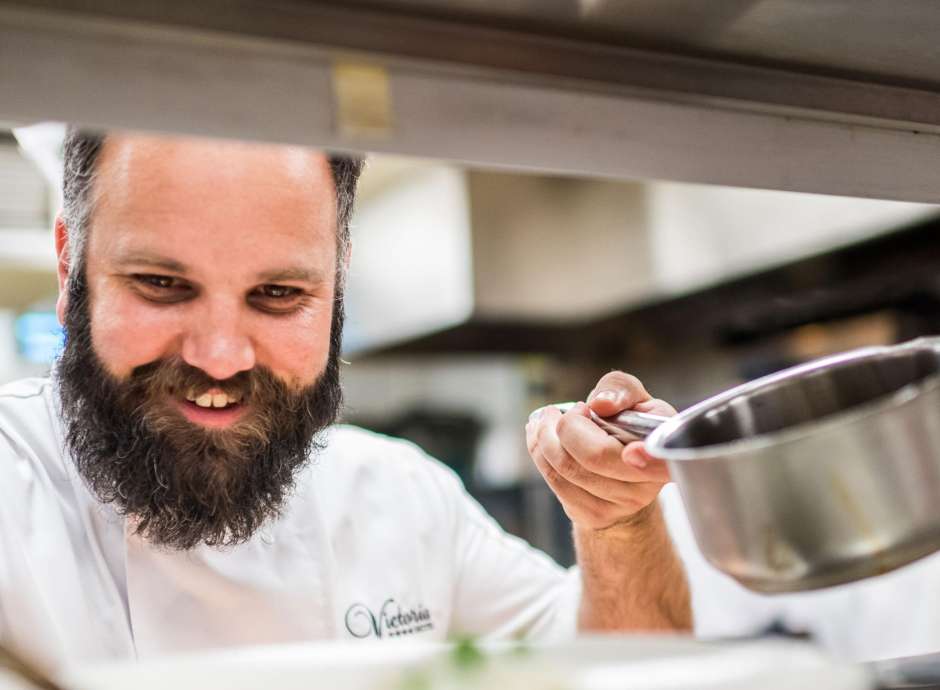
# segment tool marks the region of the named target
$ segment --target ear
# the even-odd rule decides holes
[[[54,233],[55,237],[55,249],[57,257],[58,298],[56,304],[56,312],[59,322],[64,325],[64,316],[67,310],[68,290],[68,281],[71,262],[70,250],[67,230],[63,218],[59,214],[55,221]]]

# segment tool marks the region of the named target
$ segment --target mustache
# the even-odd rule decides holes
[[[242,371],[224,380],[211,377],[202,370],[185,362],[178,356],[153,361],[153,362],[133,368],[129,378],[131,385],[145,388],[150,394],[162,394],[172,397],[183,397],[193,391],[201,392],[210,389],[217,389],[232,397],[247,399],[269,392],[276,384],[280,387],[287,388],[270,369],[262,365],[257,365],[252,369]]]
[[[223,380],[209,376],[202,370],[186,363],[177,355],[139,366],[132,370],[126,384],[120,387],[120,407],[129,411],[131,419],[137,419],[151,431],[167,435],[180,450],[189,453],[204,453],[206,443],[212,443],[230,455],[242,452],[254,444],[270,442],[272,429],[281,421],[312,414],[302,390],[293,390],[267,367],[259,365]],[[181,400],[192,391],[198,393],[211,388],[219,389],[250,407],[247,415],[227,429],[204,429],[187,420],[173,404],[173,400]]]

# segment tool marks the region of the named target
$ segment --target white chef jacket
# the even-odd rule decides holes
[[[442,640],[455,635],[556,639],[574,635],[581,580],[576,569],[565,571],[542,553],[502,531],[467,494],[454,473],[410,444],[344,425],[327,431],[327,446],[301,474],[283,515],[242,545],[225,548],[198,547],[184,552],[155,548],[131,532],[124,518],[89,494],[64,450],[57,394],[49,379],[27,379],[0,387],[0,638],[53,666],[231,646],[336,639],[391,639]]]

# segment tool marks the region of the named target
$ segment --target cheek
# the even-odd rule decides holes
[[[178,326],[167,310],[163,312],[146,307],[131,295],[103,292],[91,301],[91,332],[94,349],[109,373],[120,378],[127,377],[135,367],[148,364],[163,357],[171,350],[178,331]]]
[[[329,355],[332,315],[329,309],[319,309],[314,312],[305,313],[288,318],[266,318],[257,330],[256,347],[257,362],[266,366],[282,379],[304,386],[309,385],[325,370]]]

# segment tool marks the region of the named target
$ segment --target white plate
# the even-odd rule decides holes
[[[809,687],[830,690],[869,690],[873,681],[861,666],[837,663],[807,643],[771,640],[721,644],[696,642],[688,638],[661,636],[615,636],[583,638],[567,644],[530,646],[521,654],[511,645],[484,645],[484,662],[465,672],[454,663],[452,646],[398,641],[341,643],[333,642],[273,647],[236,649],[204,654],[168,657],[137,663],[111,664],[75,669],[62,680],[73,690],[362,690],[467,690],[522,688],[529,690],[764,690],[804,690]]]

